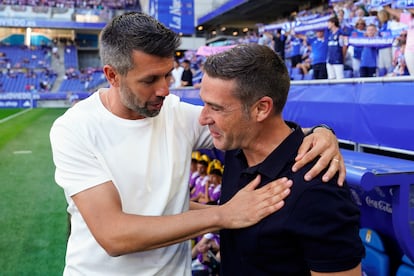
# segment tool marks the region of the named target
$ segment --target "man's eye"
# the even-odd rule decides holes
[[[155,78],[146,78],[148,79],[144,79],[143,82],[147,84],[152,84],[155,80]]]

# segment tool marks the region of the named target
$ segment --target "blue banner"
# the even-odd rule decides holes
[[[321,29],[327,29],[327,21],[323,22],[321,22],[309,24],[305,24],[297,26],[294,29],[296,33],[304,33],[308,31],[313,31]]]
[[[391,5],[393,2],[393,0],[371,0],[371,2],[370,6],[373,7],[377,7]]]
[[[226,12],[233,9],[242,4],[246,2],[248,2],[248,0],[230,0],[226,2],[221,6],[209,13],[203,16],[198,19],[198,25],[201,25],[210,20],[221,15]]]
[[[348,44],[360,47],[365,47],[363,46],[370,47],[377,47],[382,48],[391,47],[393,43],[394,39],[395,38],[379,37],[372,38],[364,37],[350,37],[348,41]]]
[[[167,27],[177,33],[181,33],[185,35],[190,35],[194,33],[194,0],[150,0],[149,7],[149,14],[160,21]]]
[[[396,0],[398,1],[394,1],[394,5],[393,6],[394,8],[405,9],[413,9],[414,7],[414,0]]]
[[[1,100],[0,98],[0,108],[29,108],[38,106],[36,101],[26,100],[19,100],[15,99],[9,100]]]
[[[28,27],[35,28],[45,28],[68,29],[94,29],[99,30],[103,28],[106,24],[106,22],[100,22],[90,23],[82,22],[66,21],[44,20],[34,19],[12,18],[0,18],[0,27],[20,27],[24,28]]]

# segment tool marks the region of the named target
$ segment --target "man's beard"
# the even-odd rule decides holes
[[[128,87],[124,86],[121,86],[120,91],[120,98],[122,103],[129,109],[135,112],[144,117],[154,117],[158,115],[160,113],[161,109],[157,110],[149,110],[148,107],[148,102],[145,103],[144,106],[140,106],[134,102],[136,98],[135,96]],[[156,97],[161,101],[162,101],[166,98],[164,97]]]

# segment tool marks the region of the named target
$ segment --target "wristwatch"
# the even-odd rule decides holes
[[[311,128],[309,132],[308,131],[307,135],[314,133],[314,130],[317,128],[324,128],[330,130],[335,136],[335,132],[332,128],[325,124],[320,124],[318,125],[317,125]]]

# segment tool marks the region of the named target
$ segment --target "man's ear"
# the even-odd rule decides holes
[[[254,114],[257,121],[260,122],[264,120],[270,116],[273,112],[273,101],[270,97],[266,96],[265,96],[261,98],[254,104]]]
[[[111,86],[118,87],[119,85],[119,75],[113,67],[109,65],[105,65],[103,68],[103,71],[105,75],[107,80],[110,84]]]

